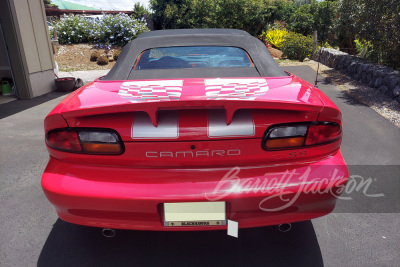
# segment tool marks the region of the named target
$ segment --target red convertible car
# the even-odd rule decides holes
[[[225,29],[157,30],[145,33],[125,46],[116,64],[107,75],[73,92],[51,111],[44,121],[46,143],[50,159],[42,177],[42,187],[48,199],[55,207],[60,218],[70,223],[103,228],[174,231],[227,229],[228,220],[237,223],[239,228],[266,226],[312,219],[329,213],[334,209],[337,197],[343,190],[348,178],[348,171],[340,151],[342,132],[341,112],[325,94],[305,81],[280,69],[262,42],[242,31]]]

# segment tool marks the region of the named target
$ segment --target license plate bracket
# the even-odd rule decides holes
[[[226,225],[226,203],[222,201],[216,202],[190,202],[168,203],[164,203],[164,226],[168,227],[207,226],[217,226]]]

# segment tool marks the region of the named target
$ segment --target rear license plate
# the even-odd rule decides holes
[[[226,202],[185,202],[183,203],[164,203],[164,226],[170,226],[174,227],[179,226],[217,226],[226,224]]]

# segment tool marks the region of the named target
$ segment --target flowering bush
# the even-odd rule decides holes
[[[57,30],[58,39],[60,44],[82,43],[89,42],[89,31],[92,25],[88,20],[84,18],[84,16],[79,15],[73,16],[75,15],[65,15],[55,26]]]
[[[271,29],[262,33],[262,34],[265,38],[266,42],[267,41],[275,47],[279,49],[281,48],[281,45],[284,40],[285,36],[289,33],[286,29]]]
[[[93,42],[97,44],[101,47],[115,45],[123,46],[130,41],[134,39],[143,32],[148,31],[148,29],[144,20],[137,20],[125,14],[120,14],[116,15],[105,15],[102,20],[89,20],[83,16],[79,15],[66,15],[55,26],[57,30],[60,44],[64,44]]]
[[[123,46],[131,40],[135,39],[137,36],[146,31],[148,31],[147,25],[144,20],[137,20],[131,17],[126,14],[119,14],[117,15],[105,15],[104,19],[94,23],[94,26],[92,30],[90,30],[90,36],[92,40],[96,43],[101,44],[106,44]]]

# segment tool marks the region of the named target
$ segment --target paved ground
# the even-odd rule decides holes
[[[352,195],[355,200],[351,201],[339,201],[333,214],[313,220],[312,221],[321,250],[325,266],[399,266],[400,260],[400,199],[399,195],[400,189],[399,175],[400,171],[400,133],[399,129],[368,107],[360,103],[330,83],[326,83],[321,76],[319,82],[320,89],[331,98],[343,113],[343,120],[344,136],[342,146],[342,153],[348,165],[351,175],[359,175],[365,178],[373,178],[373,183],[368,192],[373,193],[382,193],[386,196],[382,198],[363,197],[361,193]],[[308,67],[286,67],[285,69],[313,84],[315,77],[315,72]]]
[[[294,224],[289,233],[279,233],[275,227],[269,227],[241,230],[239,239],[230,238],[222,231],[211,232],[165,233],[159,232],[119,231],[114,239],[103,239],[98,229],[72,225],[58,219],[52,207],[45,198],[40,187],[40,177],[46,165],[48,158],[43,139],[43,118],[65,95],[53,93],[28,101],[14,101],[0,106],[0,223],[0,266],[145,266],[163,265],[168,266],[211,266],[215,265],[250,266],[399,266],[400,258],[399,174],[400,158],[400,135],[399,130],[372,110],[344,94],[332,85],[321,82],[320,88],[329,95],[342,110],[344,117],[344,135],[342,151],[352,173],[375,179],[368,193],[384,193],[386,197],[380,199],[353,195],[354,201],[339,201],[334,213],[318,219]],[[315,72],[307,67],[285,67],[291,72],[309,81],[314,79]]]
[[[58,76],[61,77],[73,77],[82,79],[85,84],[92,81],[98,77],[106,75],[109,71],[110,70],[94,70],[90,71],[79,71],[63,72],[59,72]]]

